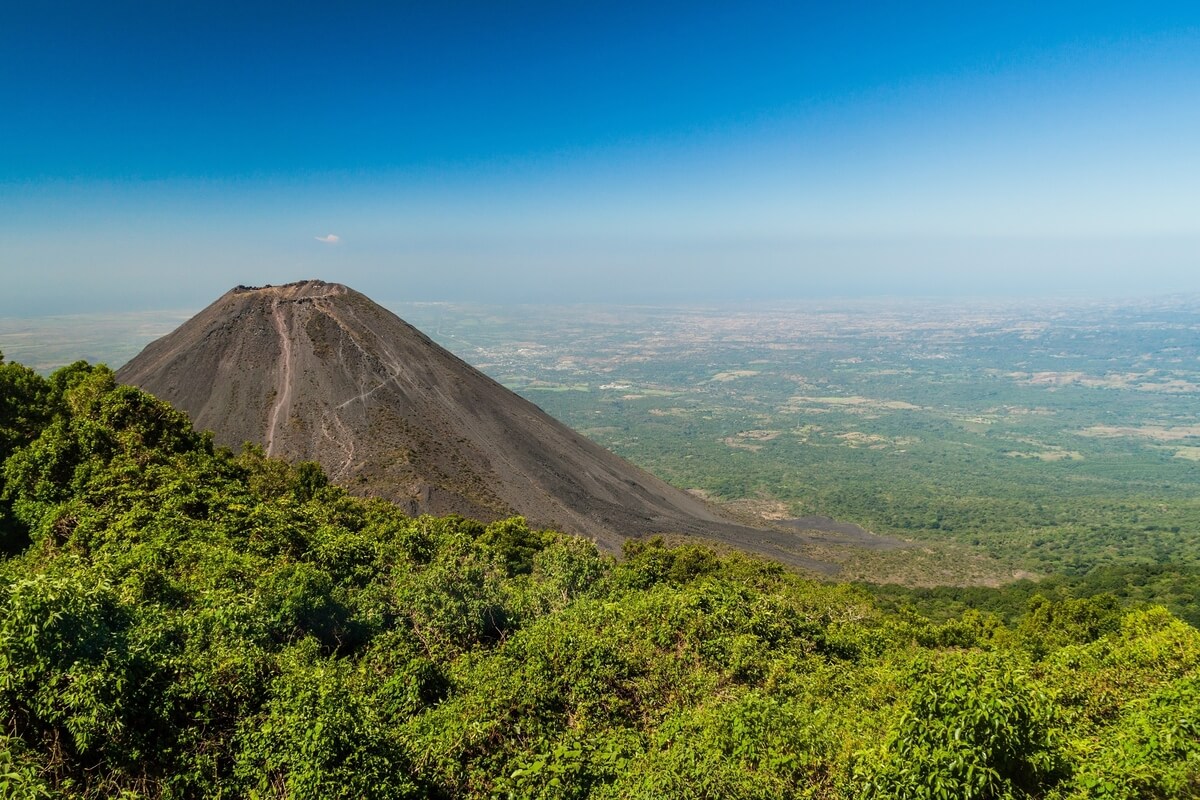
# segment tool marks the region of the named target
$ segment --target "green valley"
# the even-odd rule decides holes
[[[1082,575],[1099,566],[1162,565],[1196,567],[1200,547],[1200,301],[1184,298],[1141,303],[847,301],[841,304],[713,309],[600,307],[504,309],[423,304],[396,307],[445,345],[580,431],[676,485],[695,489],[737,511],[777,518],[826,515],[955,554],[964,571],[957,577],[936,566],[866,563],[856,554],[846,554],[845,575],[879,581],[898,574],[909,583],[1000,582],[1031,575]]]

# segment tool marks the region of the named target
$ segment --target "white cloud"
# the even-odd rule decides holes
[[[325,236],[313,237],[318,241],[329,244],[338,244],[341,240],[338,235],[331,233]]]

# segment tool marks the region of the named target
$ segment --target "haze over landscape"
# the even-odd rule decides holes
[[[234,284],[282,283],[312,276],[347,283],[377,299],[656,303],[842,295],[1159,293],[1200,290],[1194,258],[1200,247],[1200,101],[1200,15],[1192,4],[1058,3],[810,5],[789,3],[607,4],[588,9],[570,3],[292,6],[283,15],[271,4],[50,3],[8,7],[0,34],[0,252],[6,279],[0,315],[200,307]]]

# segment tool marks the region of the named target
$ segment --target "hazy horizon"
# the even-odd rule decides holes
[[[346,283],[374,297],[457,301],[674,303],[880,295],[1147,295],[1200,292],[1200,8],[1170,3],[1142,9],[1120,4],[873,5],[869,10],[777,3],[610,4],[590,9],[537,2],[505,7],[468,3],[402,8],[216,3],[188,9],[139,3],[51,2],[10,9],[0,33],[0,257],[5,281],[0,316],[203,306],[235,284],[285,283],[311,277]]]
[[[1114,307],[1200,305],[1200,291],[1088,291],[1081,287],[1078,291],[1046,291],[974,293],[964,291],[857,294],[830,291],[774,297],[689,295],[682,292],[658,296],[648,295],[633,299],[565,299],[561,297],[534,298],[483,296],[440,297],[432,295],[420,298],[400,297],[363,292],[376,302],[403,317],[398,310],[406,307],[441,306],[487,309],[516,310],[549,307],[559,309],[575,307],[687,310],[751,310],[757,308],[789,308],[810,306],[826,310],[838,308],[864,309],[872,306],[906,308],[923,303],[932,308],[954,308],[960,306],[1002,309],[1013,307],[1078,309],[1096,305]],[[182,320],[194,315],[237,285],[265,286],[324,278],[310,276],[272,284],[233,284],[208,297],[183,297],[176,303],[131,303],[128,298],[113,298],[111,303],[92,297],[78,298],[75,305],[55,300],[40,308],[36,303],[13,304],[12,311],[0,302],[0,321],[71,319],[94,317],[114,321],[127,314],[134,322],[139,315],[176,315]],[[360,285],[349,283],[350,288],[361,291]]]
[[[464,326],[482,330],[496,327],[499,320],[541,320],[548,328],[561,323],[564,332],[575,329],[582,318],[619,319],[642,324],[694,316],[698,320],[712,314],[725,314],[745,320],[791,313],[805,321],[831,314],[833,318],[869,318],[882,323],[894,317],[919,317],[932,325],[975,315],[987,326],[999,318],[1055,326],[1070,320],[1097,319],[1115,313],[1127,319],[1153,319],[1159,321],[1184,315],[1181,321],[1195,328],[1191,321],[1200,311],[1200,293],[1138,296],[1061,295],[1057,296],[833,296],[805,298],[653,303],[552,303],[444,300],[415,301],[379,296],[371,298],[445,347],[463,343],[446,331]],[[198,304],[150,309],[87,310],[73,313],[0,315],[0,352],[5,360],[22,363],[44,374],[80,359],[119,368],[149,343],[175,330],[213,301],[215,297]]]

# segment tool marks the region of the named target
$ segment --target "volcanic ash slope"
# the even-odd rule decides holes
[[[145,389],[188,413],[197,428],[213,430],[217,442],[236,448],[246,441],[262,445],[271,456],[319,462],[333,480],[357,494],[381,496],[402,504],[412,513],[457,514],[487,520],[521,514],[533,524],[588,536],[615,550],[624,538],[662,532],[704,536],[802,566],[828,571],[832,568],[798,553],[806,538],[800,534],[750,528],[725,521],[699,499],[669,485],[579,435],[431,341],[428,337],[367,297],[343,285],[313,280],[280,286],[236,287],[170,334],[154,342],[116,373],[119,380]],[[863,545],[884,541],[854,536]]]

